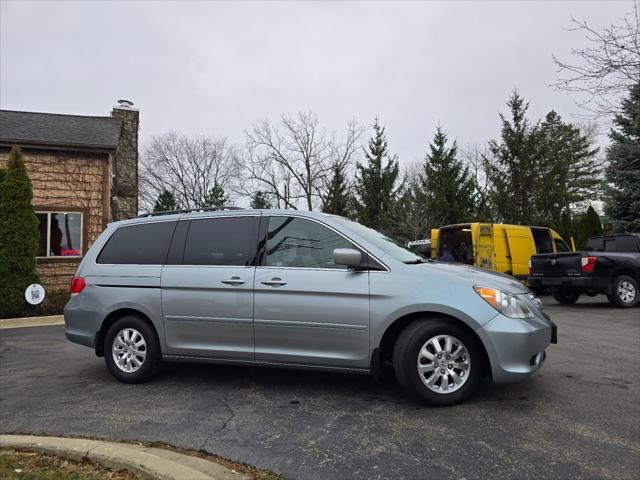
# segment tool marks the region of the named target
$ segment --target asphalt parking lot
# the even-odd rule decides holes
[[[465,405],[441,409],[423,407],[404,396],[390,373],[379,384],[364,376],[239,367],[171,364],[151,384],[126,385],[116,382],[89,349],[66,341],[62,326],[0,330],[0,432],[46,434],[164,442],[183,448],[202,449],[231,459],[271,470],[293,479],[391,478],[395,479],[558,478],[637,478],[640,470],[640,308],[622,310],[609,307],[604,296],[582,299],[574,306],[559,306],[547,296],[547,310],[559,327],[559,344],[550,347],[545,367],[523,384],[496,386],[487,384]]]

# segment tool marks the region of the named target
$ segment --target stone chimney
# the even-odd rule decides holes
[[[122,123],[119,143],[111,163],[112,180],[111,185],[111,203],[110,208],[112,221],[116,221],[135,217],[138,213],[138,145],[139,111],[133,107],[133,102],[126,100],[118,100],[111,113],[111,117],[120,119]]]

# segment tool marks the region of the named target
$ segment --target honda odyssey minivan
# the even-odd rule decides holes
[[[556,342],[556,329],[537,298],[525,286],[508,276],[469,266],[434,262],[414,253],[378,232],[341,217],[314,212],[279,210],[227,209],[153,214],[110,224],[90,248],[72,281],[72,297],[64,309],[66,338],[94,349],[97,356],[104,356],[108,369],[121,382],[136,383],[150,379],[162,360],[313,369],[379,375],[382,362],[391,362],[400,386],[431,405],[452,405],[468,398],[485,375],[497,383],[522,380],[542,366],[548,344]]]

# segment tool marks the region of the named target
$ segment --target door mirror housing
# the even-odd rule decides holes
[[[354,268],[360,267],[362,263],[362,253],[355,249],[343,248],[339,248],[333,250],[334,262],[337,265],[341,265]]]

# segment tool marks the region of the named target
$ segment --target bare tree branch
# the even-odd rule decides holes
[[[627,91],[632,86],[640,82],[640,0],[633,0],[633,11],[624,16],[618,25],[612,25],[599,31],[592,27],[584,20],[571,19],[572,25],[568,30],[582,32],[590,43],[589,47],[572,49],[571,53],[575,57],[576,63],[562,61],[554,55],[553,60],[558,67],[558,80],[551,85],[561,91],[586,93],[586,98],[577,104],[589,112],[591,116],[597,118],[616,113],[619,107],[619,96]]]
[[[234,148],[229,146],[225,139],[217,139],[205,136],[188,137],[172,132],[154,138],[145,150],[141,160],[140,177],[140,205],[150,211],[159,194],[166,190],[173,193],[180,208],[202,208],[206,203],[206,198],[215,184],[229,191],[233,191],[239,177],[239,171]]]
[[[244,154],[238,161],[243,173],[244,179],[238,190],[243,194],[249,196],[259,190],[264,192],[273,199],[278,208],[296,208],[302,206],[310,211],[319,205],[326,194],[330,172],[334,162],[349,163],[359,147],[359,139],[363,130],[353,121],[348,123],[345,137],[337,141],[335,135],[328,139],[325,130],[320,127],[317,114],[311,112],[299,112],[295,118],[284,114],[276,125],[267,120],[258,121],[246,134],[246,146]]]

